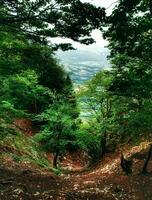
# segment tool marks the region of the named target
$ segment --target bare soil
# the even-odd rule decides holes
[[[123,173],[120,166],[120,152],[118,151],[114,153],[107,154],[104,159],[95,166],[88,170],[84,170],[77,172],[71,172],[57,176],[45,170],[40,169],[35,166],[18,166],[12,165],[8,162],[0,167],[0,200],[60,200],[127,200],[152,200],[152,159],[148,166],[148,174],[144,175],[141,174],[142,167],[149,148],[149,143],[144,142],[139,145],[135,147],[125,147],[124,152],[126,157],[132,157],[134,161],[133,170],[133,174],[128,176]]]

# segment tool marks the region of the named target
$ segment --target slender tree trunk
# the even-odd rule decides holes
[[[150,11],[151,16],[152,14],[152,0],[149,1]]]
[[[101,156],[102,158],[105,154],[107,149],[106,150],[106,145],[107,141],[105,140],[107,140],[106,135],[106,130],[105,133],[104,133],[102,138],[101,141],[101,147],[102,153],[101,151]]]
[[[150,148],[148,152],[148,155],[145,162],[142,170],[142,174],[146,174],[147,172],[147,167],[152,154],[152,145],[150,145]]]
[[[34,106],[35,112],[37,115],[38,112],[36,98],[34,101]]]
[[[57,168],[57,164],[59,153],[59,151],[58,148],[54,155],[53,163],[53,167],[56,168]]]
[[[58,165],[57,161],[58,163],[58,157],[60,152],[59,148],[60,150],[59,145],[60,137],[61,127],[60,129],[61,125],[59,124],[57,124],[56,127],[57,136],[56,137],[56,146],[54,156],[53,163],[53,167],[56,168],[57,168],[57,163]]]

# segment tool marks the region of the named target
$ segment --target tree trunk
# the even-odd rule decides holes
[[[58,149],[55,153],[53,161],[53,167],[56,168],[57,168],[57,163],[59,154],[59,150]]]
[[[103,135],[103,136],[101,140],[101,147],[102,153],[101,151],[101,156],[102,158],[105,154],[107,149],[106,150],[106,145],[107,141],[105,140],[107,140],[106,135],[106,131]]]
[[[149,4],[150,8],[150,13],[152,16],[152,0],[150,0]]]
[[[149,161],[151,157],[152,151],[152,145],[151,143],[150,148],[148,152],[148,155],[146,159],[142,170],[142,174],[146,174],[147,172],[147,168]]]

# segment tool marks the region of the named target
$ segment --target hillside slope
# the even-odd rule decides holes
[[[133,174],[127,177],[122,171],[120,167],[120,153],[118,152],[113,153],[109,154],[96,166],[88,171],[77,172],[73,173],[63,174],[60,177],[55,175],[47,170],[43,170],[32,167],[30,170],[22,169],[22,167],[14,168],[9,168],[9,163],[5,164],[5,166],[2,165],[0,169],[0,199],[7,200],[16,200],[20,199],[27,200],[38,200],[42,199],[63,200],[107,200],[151,200],[152,192],[151,190],[152,186],[152,174],[150,173],[145,176],[140,174],[143,165],[144,159],[149,147],[149,142],[144,142],[139,145],[135,147],[130,146],[124,149],[125,155],[134,159]],[[152,159],[149,164],[149,172],[152,172]]]

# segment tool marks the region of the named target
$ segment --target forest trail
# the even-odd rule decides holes
[[[40,171],[32,169],[26,169],[6,170],[6,168],[0,168],[0,200],[41,200],[45,199],[60,200],[104,200],[152,200],[152,174],[150,173],[146,176],[140,174],[143,164],[143,160],[148,150],[149,144],[150,143],[144,142],[138,146],[126,148],[123,152],[128,157],[132,157],[134,160],[133,171],[133,175],[127,176],[123,173],[120,167],[120,152],[109,153],[100,163],[88,171],[76,172],[72,172],[68,174],[64,174],[58,177],[46,171]],[[152,161],[150,161],[149,166],[149,171],[152,171]]]

